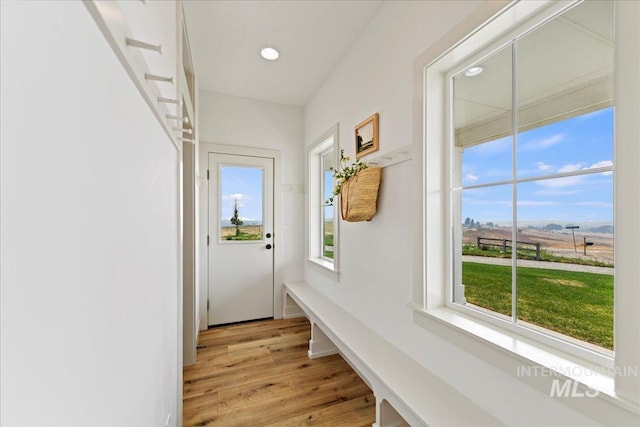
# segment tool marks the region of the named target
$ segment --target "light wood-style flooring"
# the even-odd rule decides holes
[[[267,320],[215,328],[201,332],[196,365],[184,368],[184,426],[216,425],[221,426],[369,426],[375,422],[375,400],[372,392],[339,355],[329,356],[312,360],[307,357],[310,324],[304,317],[286,320]]]

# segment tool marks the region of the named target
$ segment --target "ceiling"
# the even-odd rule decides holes
[[[185,0],[184,7],[193,59],[200,89],[232,95],[291,105],[304,106],[342,58],[381,6],[382,1],[207,1]],[[266,46],[277,48],[281,57],[275,61],[266,61],[260,55],[260,50]]]

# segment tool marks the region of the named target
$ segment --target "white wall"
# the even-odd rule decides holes
[[[420,159],[384,168],[377,216],[369,223],[341,223],[341,278],[338,284],[309,266],[305,266],[305,279],[319,290],[478,404],[509,425],[595,425],[595,421],[589,419],[445,340],[415,325],[407,304],[412,301],[413,265],[412,245],[415,216],[411,211],[414,199],[422,197],[418,187],[412,185],[412,169]],[[340,142],[348,155],[354,154],[353,126],[377,111],[380,116],[380,154],[413,142],[415,98],[421,96],[420,89],[414,86],[413,63],[429,46],[448,32],[466,16],[481,6],[481,1],[443,1],[403,2],[386,2],[330,77],[309,102],[305,111],[305,141],[308,146],[325,130],[336,122],[340,123]]]
[[[281,154],[281,197],[282,227],[278,241],[281,246],[283,259],[281,277],[286,281],[301,280],[303,276],[304,242],[304,196],[302,192],[304,161],[304,113],[303,108],[272,103],[205,91],[200,91],[199,105],[200,109],[200,142],[279,150]],[[207,270],[203,267],[200,270],[200,283],[207,284]],[[202,304],[206,306],[206,285],[203,285],[200,294]],[[201,230],[207,230],[206,215],[201,215]],[[206,266],[206,251],[201,251],[200,265]],[[292,192],[289,188],[293,185],[297,188]],[[202,206],[206,206],[206,201],[201,201]],[[207,313],[202,308],[201,313]]]
[[[168,413],[172,414],[171,425],[176,425],[178,396],[178,161],[179,155],[140,96],[82,2],[1,2],[1,147],[2,151],[1,272],[1,425],[127,425],[164,426]]]

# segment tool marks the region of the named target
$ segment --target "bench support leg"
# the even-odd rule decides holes
[[[283,318],[286,319],[301,317],[305,317],[305,314],[301,307],[285,292],[283,298]]]
[[[385,399],[379,399],[376,395],[376,423],[371,427],[410,427],[410,425]]]
[[[337,348],[330,340],[320,328],[315,324],[315,323],[311,323],[311,340],[309,341],[309,345],[308,358],[313,359],[318,358],[339,353]]]

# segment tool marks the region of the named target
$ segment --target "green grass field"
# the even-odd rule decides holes
[[[613,276],[591,273],[519,267],[517,271],[517,294],[518,319],[551,330],[609,349],[613,349]],[[509,316],[511,315],[511,267],[467,262],[463,262],[463,282],[465,286],[465,295],[469,303]]]
[[[248,241],[261,240],[263,239],[262,230],[262,226],[243,226],[238,227],[238,234],[236,231],[236,227],[234,226],[221,228],[221,238],[225,240],[242,241]]]
[[[324,239],[324,246],[327,247],[333,247],[334,242],[333,235],[334,234],[325,234]],[[334,253],[333,248],[329,250],[325,248],[324,252],[324,256],[327,258],[333,259],[334,257]]]

